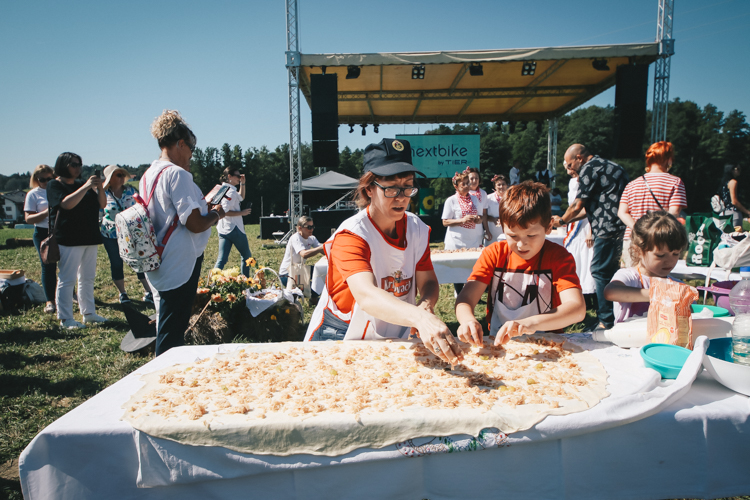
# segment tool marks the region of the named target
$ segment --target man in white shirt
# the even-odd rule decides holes
[[[286,286],[289,275],[293,264],[299,264],[304,263],[304,260],[315,255],[324,253],[323,247],[313,234],[314,226],[313,221],[310,217],[302,216],[297,220],[297,232],[289,239],[286,249],[279,271],[279,276],[283,285]]]
[[[519,167],[520,161],[515,161],[512,168],[511,167],[509,175],[510,179],[510,186],[516,185],[520,183],[520,171]]]

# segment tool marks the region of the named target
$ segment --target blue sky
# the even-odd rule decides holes
[[[159,152],[148,125],[164,108],[179,109],[196,132],[199,147],[239,144],[242,148],[267,146],[273,148],[288,141],[288,118],[284,0],[226,1],[32,1],[3,1],[0,23],[0,144],[4,153],[0,159],[0,173],[26,172],[40,163],[52,164],[61,151],[80,153],[85,163],[136,165],[153,161]],[[430,0],[416,1],[300,0],[300,48],[303,53],[465,50],[644,42],[654,40],[658,0],[580,1]],[[720,110],[750,112],[750,36],[750,2],[746,0],[675,0],[676,55],[672,58],[670,97],[716,105]],[[348,127],[340,127],[340,146],[361,147],[397,133],[422,133],[431,125],[381,126],[379,134],[348,133]],[[302,140],[310,142],[310,113],[304,100],[302,106]],[[613,89],[589,102],[598,105],[614,104]],[[649,81],[649,108],[653,82]]]

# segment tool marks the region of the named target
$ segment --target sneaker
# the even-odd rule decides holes
[[[153,305],[154,305],[154,299],[153,294],[152,292],[148,292],[144,294],[143,299],[142,297],[143,302]]]
[[[44,312],[50,314],[54,313],[56,312],[56,308],[55,304],[51,303],[48,303],[44,308]]]
[[[91,313],[93,314],[84,315],[83,318],[83,323],[103,323],[109,320],[95,313]]]
[[[122,304],[130,303],[132,301],[131,300],[126,293],[120,293],[119,296],[119,302]]]
[[[60,325],[64,328],[69,329],[74,329],[83,328],[86,326],[85,325],[73,319],[66,319],[61,321]]]

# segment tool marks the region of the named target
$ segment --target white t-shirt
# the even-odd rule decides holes
[[[279,275],[288,275],[290,267],[293,263],[297,264],[302,263],[303,260],[299,254],[302,251],[318,247],[320,244],[316,237],[312,234],[309,238],[304,239],[299,232],[298,232],[291,236],[287,244],[286,249],[279,271]]]
[[[446,227],[445,250],[453,250],[463,248],[480,248],[482,244],[484,233],[481,222],[477,222],[473,229],[466,228],[459,225]],[[442,219],[459,219],[463,217],[457,194],[455,194],[446,200],[442,214]],[[477,209],[477,215],[482,215],[482,209],[483,205],[473,196],[471,196],[473,204]],[[485,203],[487,197],[485,196]]]
[[[166,169],[160,178],[148,207],[157,237],[157,241],[161,243],[175,217],[179,217],[179,223],[171,235],[165,247],[159,269],[145,273],[149,283],[158,291],[167,291],[175,289],[186,283],[192,274],[197,258],[203,254],[211,233],[210,228],[200,233],[192,233],[185,225],[188,218],[194,209],[198,208],[202,216],[208,213],[207,204],[191,173],[167,161],[156,160],[141,178],[139,191],[144,198],[148,197],[154,181],[161,170]]]
[[[36,187],[28,192],[25,199],[24,208],[24,212],[40,213],[48,208],[48,204],[46,190],[41,189],[40,187]],[[45,228],[49,228],[49,216],[42,221],[35,224],[36,227]]]
[[[225,185],[229,186],[226,196],[222,199],[221,204],[222,207],[225,212],[234,211],[240,211],[242,198],[236,188],[232,185],[226,182],[221,185]],[[229,234],[237,226],[244,234],[245,232],[244,224],[241,216],[227,216],[220,220],[217,226],[218,233],[224,235]]]
[[[488,193],[488,217],[499,218],[499,206],[502,198],[498,198],[497,192]],[[488,227],[493,237],[493,241],[498,241],[499,237],[504,233],[501,225],[496,225],[499,221],[496,222],[488,221]]]
[[[514,166],[515,167],[512,167],[509,173],[510,180],[510,184],[511,186],[516,185],[520,183],[520,170]]]

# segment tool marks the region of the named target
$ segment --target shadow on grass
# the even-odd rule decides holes
[[[0,497],[5,498],[9,500],[23,500],[21,485],[19,479],[12,479],[0,478]]]
[[[0,344],[15,344],[26,345],[39,342],[48,339],[52,340],[75,339],[84,337],[85,329],[75,331],[76,333],[70,331],[66,331],[56,327],[42,330],[30,330],[16,327],[4,332],[0,333]]]
[[[103,389],[106,385],[100,381],[91,378],[83,377],[73,377],[57,382],[52,382],[45,378],[2,374],[0,377],[0,394],[9,397],[17,397],[37,390],[49,396],[65,396],[72,397],[76,396],[91,397]]]
[[[17,353],[0,352],[0,364],[7,370],[19,369],[27,365],[34,365],[49,362],[54,362],[61,361],[62,357],[55,355],[51,356],[47,355],[27,356]]]

